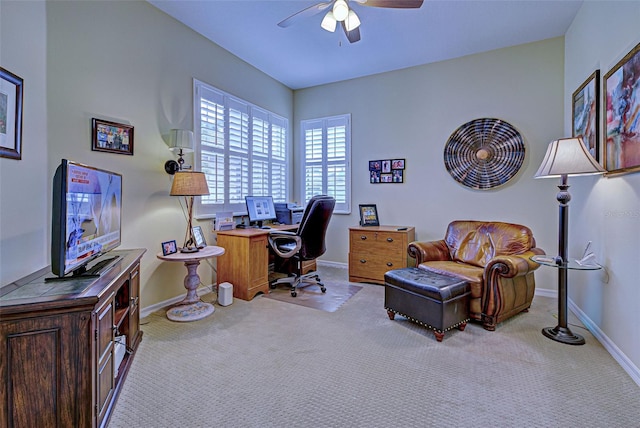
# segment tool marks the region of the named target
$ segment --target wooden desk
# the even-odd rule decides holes
[[[217,232],[217,245],[225,249],[225,254],[217,258],[217,283],[230,282],[233,286],[233,297],[245,300],[252,300],[258,293],[269,293],[269,258],[268,229],[246,228],[248,229],[237,229]],[[295,231],[299,225],[281,225],[272,227],[273,229]],[[303,263],[303,272],[316,269],[315,261]]]

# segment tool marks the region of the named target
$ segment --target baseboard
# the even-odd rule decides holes
[[[316,264],[320,266],[332,267],[333,268],[348,269],[348,263],[343,263],[331,261],[327,261],[319,259],[316,259]]]
[[[619,364],[638,386],[640,386],[640,370],[604,333],[582,310],[569,299],[568,302],[568,309],[575,315],[603,346]]]
[[[553,290],[536,288],[534,294],[534,296],[548,297],[551,298],[557,298],[558,296],[557,290]]]
[[[181,295],[149,306],[142,308],[140,312],[140,317],[143,318],[157,311],[179,302],[185,297],[185,293]],[[210,284],[210,285],[198,287],[197,291],[198,295],[207,294],[205,293],[213,292],[215,288],[214,284]]]
[[[624,353],[604,333],[571,299],[568,299],[568,308],[596,338],[632,379],[640,387],[640,369],[634,365]],[[557,290],[541,289],[535,289],[535,295],[540,296],[554,298],[558,298]]]

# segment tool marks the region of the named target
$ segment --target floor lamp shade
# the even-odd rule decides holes
[[[568,235],[568,203],[571,199],[568,189],[567,176],[573,176],[599,174],[606,172],[589,153],[582,138],[573,138],[559,139],[551,142],[540,167],[536,173],[534,178],[548,178],[561,177],[561,183],[556,197],[559,203],[558,254],[554,261],[558,271],[558,325],[554,327],[547,327],[542,330],[543,335],[558,342],[574,345],[581,345],[585,343],[584,338],[574,333],[569,329],[567,321],[568,277],[568,253],[567,249]]]
[[[569,138],[552,141],[549,145],[543,161],[535,175],[535,178],[549,178],[560,177],[563,175],[571,176],[576,175],[582,175],[597,174],[606,172],[590,154],[587,149],[582,138]]]
[[[187,207],[188,224],[184,244],[180,251],[185,253],[196,252],[199,250],[195,243],[192,226],[192,220],[194,196],[208,195],[210,193],[207,183],[205,174],[201,172],[179,172],[175,173],[170,195],[173,196],[184,196]]]

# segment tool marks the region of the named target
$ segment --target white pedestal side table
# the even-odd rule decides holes
[[[178,252],[173,254],[165,255],[161,252],[156,255],[158,259],[171,262],[183,262],[188,270],[184,280],[184,286],[187,290],[187,294],[184,299],[167,310],[167,318],[174,321],[192,321],[199,320],[208,316],[214,312],[214,305],[201,301],[196,292],[197,287],[200,283],[200,279],[197,270],[201,260],[220,256],[225,253],[225,249],[217,246],[207,246],[194,253],[182,253]]]

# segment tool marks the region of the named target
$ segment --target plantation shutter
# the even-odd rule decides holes
[[[288,120],[196,80],[194,80],[194,108],[196,143],[195,161],[199,170],[205,173],[211,194],[197,198],[195,206],[196,216],[209,217],[220,211],[232,211],[238,215],[246,213],[245,195],[272,195],[275,202],[286,202],[288,193],[287,170],[288,166],[287,145]]]
[[[306,204],[314,195],[323,194],[330,195],[336,199],[336,206],[334,212],[339,213],[350,213],[350,114],[332,117],[301,121],[303,151],[304,155],[302,197]]]

